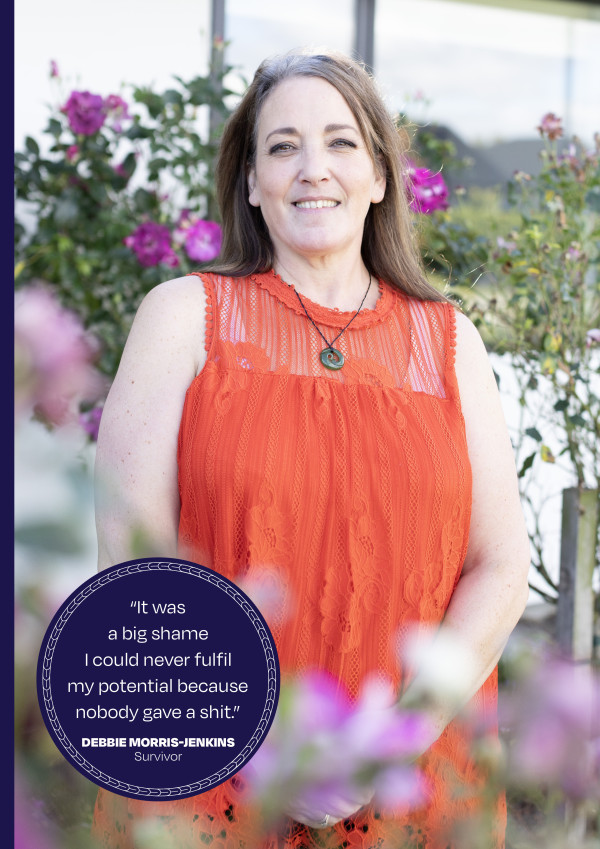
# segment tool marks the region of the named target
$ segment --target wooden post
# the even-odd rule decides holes
[[[557,616],[557,639],[559,646],[575,660],[591,660],[593,652],[594,618],[592,578],[595,565],[598,519],[598,490],[570,488],[563,491],[560,574]]]

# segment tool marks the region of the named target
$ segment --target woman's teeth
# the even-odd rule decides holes
[[[295,205],[298,208],[314,209],[327,208],[334,207],[338,205],[338,201],[328,200],[317,200],[315,201],[310,201],[296,202]]]

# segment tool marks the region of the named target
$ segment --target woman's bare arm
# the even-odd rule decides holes
[[[462,684],[462,691],[450,702],[432,705],[432,719],[439,735],[461,706],[472,697],[493,671],[511,633],[523,612],[528,596],[529,542],[519,498],[514,456],[503,415],[495,379],[481,338],[469,319],[457,312],[457,336],[456,369],[473,478],[473,498],[468,549],[463,569],[437,637],[429,647],[428,665],[435,668],[437,654],[440,665],[448,662],[443,653],[443,634],[447,634],[471,655],[472,665]],[[424,676],[417,674],[400,701],[401,706],[417,701],[424,684]]]
[[[99,554],[98,569],[136,557],[176,554],[179,502],[177,479],[177,437],[186,390],[204,364],[205,312],[206,298],[202,281],[194,276],[174,279],[155,287],[144,299],[138,310],[127,341],[118,371],[105,404],[99,432],[96,461],[96,519]]]

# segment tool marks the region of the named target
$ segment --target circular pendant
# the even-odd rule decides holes
[[[331,370],[339,370],[344,364],[344,356],[340,351],[331,347],[323,350],[320,354],[321,363],[327,368]]]

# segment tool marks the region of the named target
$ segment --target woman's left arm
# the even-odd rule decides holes
[[[448,663],[442,657],[444,632],[470,652],[472,662],[468,674],[462,679],[462,689],[453,702],[430,705],[430,714],[437,737],[459,710],[478,690],[494,669],[508,640],[524,609],[528,596],[529,542],[520,502],[513,451],[504,419],[496,382],[481,337],[469,319],[457,310],[456,315],[457,335],[456,370],[472,472],[472,510],[468,548],[461,575],[453,594],[440,630],[429,648],[428,667],[435,669],[437,652],[440,664]],[[400,706],[412,704],[421,691],[425,678],[417,669],[415,677],[400,700]]]

